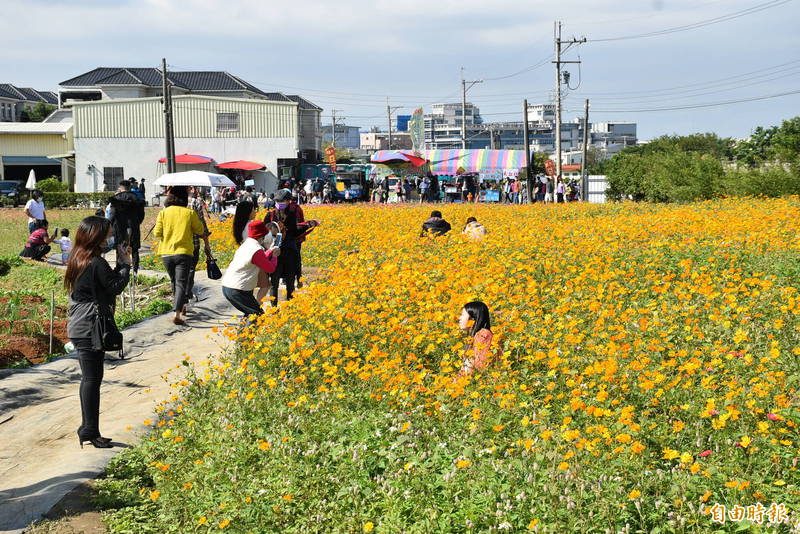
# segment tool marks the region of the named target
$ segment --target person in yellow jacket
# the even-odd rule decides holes
[[[192,267],[194,248],[193,235],[205,235],[205,229],[195,211],[188,208],[188,189],[184,186],[174,186],[169,189],[164,209],[159,212],[154,230],[154,236],[159,240],[156,254],[161,256],[164,265],[169,275],[173,292],[173,304],[174,312],[173,323],[180,325],[185,324],[185,316],[190,272]]]

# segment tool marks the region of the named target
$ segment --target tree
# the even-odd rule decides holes
[[[336,147],[335,152],[336,162],[341,163],[348,164],[354,162],[354,157],[350,151],[346,148]],[[326,164],[327,162],[327,156],[324,150],[331,146],[331,142],[327,142],[323,144],[323,159]]]
[[[607,171],[608,187],[607,195],[614,200],[622,200],[629,198],[635,201],[662,202],[684,202],[717,197],[723,192],[725,171],[720,160],[709,154],[702,154],[695,152],[665,151],[646,154],[629,154],[622,157],[615,156],[609,163]]]
[[[21,122],[41,122],[57,109],[56,106],[50,105],[43,102],[39,102],[34,105],[32,109],[23,109],[21,113]]]

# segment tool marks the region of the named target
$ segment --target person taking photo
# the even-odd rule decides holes
[[[95,339],[95,324],[98,314],[113,321],[116,296],[123,292],[128,283],[131,269],[131,255],[129,247],[117,246],[117,266],[113,270],[101,254],[112,237],[112,225],[106,218],[91,216],[82,220],[77,230],[73,249],[68,259],[64,280],[65,287],[69,294],[69,304],[67,334],[76,348],[81,371],[81,379],[79,391],[82,416],[82,422],[77,431],[81,448],[86,441],[98,448],[111,448],[111,439],[102,437],[99,426],[100,390],[104,372],[104,353],[101,340]]]

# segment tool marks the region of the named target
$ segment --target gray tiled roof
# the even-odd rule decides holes
[[[46,102],[52,105],[58,105],[58,95],[55,93],[51,91],[39,91],[39,94],[43,96],[45,98]]]
[[[100,67],[76,77],[63,81],[60,85],[66,87],[82,87],[111,84],[128,85],[144,85],[155,87],[162,85],[162,77],[161,70],[154,68],[114,68]],[[190,91],[248,91],[262,96],[269,97],[266,93],[242,79],[223,71],[169,71],[168,78],[173,85],[184,88]]]
[[[270,100],[278,101],[291,102],[293,101],[287,96],[279,92],[268,92],[264,94],[266,94]]]
[[[7,98],[10,98],[22,101],[35,102],[44,102],[50,104],[58,104],[57,94],[46,91],[41,92],[31,88],[22,88],[9,84],[0,84],[0,96]]]
[[[171,84],[192,91],[204,92],[227,91],[247,91],[274,101],[295,102],[299,104],[299,108],[304,109],[321,110],[323,109],[297,95],[288,95],[278,92],[265,92],[246,81],[225,71],[170,71],[167,76]],[[162,77],[161,70],[154,68],[127,68],[117,67],[113,68],[101,67],[65,81],[59,85],[66,87],[82,87],[111,84],[128,85],[145,85],[155,87],[162,85]]]
[[[293,101],[298,103],[300,109],[322,111],[322,108],[301,97],[298,95],[284,95],[289,99]]]

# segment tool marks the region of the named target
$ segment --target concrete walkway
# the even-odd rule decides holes
[[[144,429],[141,421],[152,417],[155,404],[168,398],[173,391],[162,377],[189,355],[196,363],[224,349],[226,342],[221,334],[210,332],[214,326],[220,326],[237,313],[223,297],[218,281],[209,281],[203,271],[197,271],[195,290],[201,298],[199,303],[191,302],[187,326],[175,326],[170,322],[171,315],[152,318],[125,330],[126,356],[124,360],[107,358],[101,394],[100,426],[103,435],[114,439],[114,449],[96,449],[89,444],[78,447],[76,431],[81,421],[78,393],[80,370],[74,354],[32,368],[20,370],[0,370],[0,533],[20,533],[33,521],[39,519],[66,494],[84,481],[98,477],[110,459],[124,448],[136,444]]]

